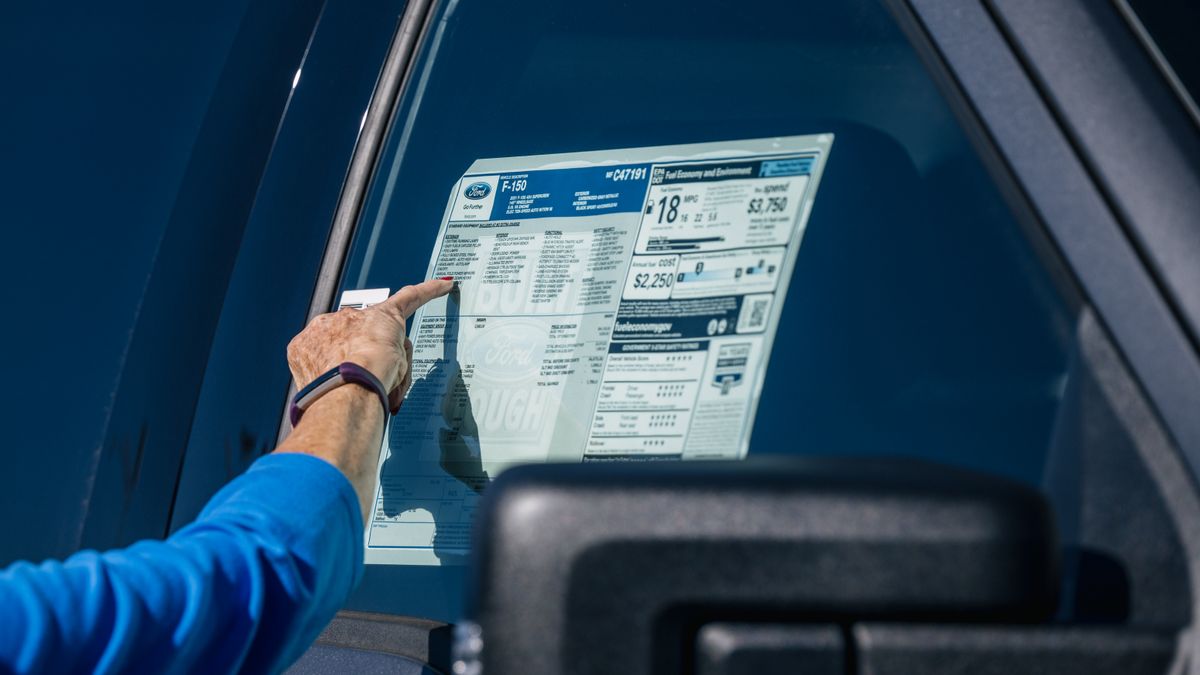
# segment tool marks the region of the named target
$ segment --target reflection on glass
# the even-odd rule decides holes
[[[469,528],[476,501],[489,479],[482,466],[478,428],[459,359],[461,290],[456,286],[447,300],[445,317],[441,334],[442,355],[423,376],[414,377],[413,387],[399,413],[393,421],[388,439],[391,450],[381,469],[381,496],[375,520],[378,524],[371,530],[381,529],[380,542],[394,541],[406,548],[418,540],[431,547],[436,561],[424,558],[424,563],[461,564],[468,550]],[[435,461],[414,454],[414,426],[425,427],[428,420],[434,420],[439,455]],[[421,365],[414,363],[414,374]]]

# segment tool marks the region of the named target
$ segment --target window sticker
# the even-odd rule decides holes
[[[381,484],[366,535],[367,564],[462,564],[468,551],[470,527],[479,498],[491,478],[508,466],[527,462],[728,459],[744,457],[785,294],[833,138],[832,134],[483,160],[476,161],[453,188],[425,278],[454,276],[456,291],[427,305],[413,317],[410,335],[414,343],[413,386],[399,413],[391,420],[380,454]]]

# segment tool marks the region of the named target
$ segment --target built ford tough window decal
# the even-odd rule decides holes
[[[367,563],[436,565],[463,561],[476,504],[489,479],[507,466],[522,462],[704,459],[744,457],[784,296],[833,136],[820,135],[475,161],[453,189],[433,252],[427,277],[453,276],[459,286],[451,296],[429,303],[413,318],[413,389],[393,420],[380,453],[381,485],[367,537]]]

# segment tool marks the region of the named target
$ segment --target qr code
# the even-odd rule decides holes
[[[769,298],[752,299],[747,326],[748,329],[760,329],[764,327],[766,322],[767,312],[770,302]]]
[[[738,320],[737,333],[744,333],[760,332],[764,331],[770,318],[773,298],[772,294],[745,295]]]

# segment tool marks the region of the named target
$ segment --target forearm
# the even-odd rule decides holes
[[[280,453],[301,453],[321,458],[339,469],[348,478],[358,497],[364,522],[368,522],[376,487],[378,452],[382,439],[384,415],[378,398],[365,388],[353,385],[345,385],[333,390],[313,403],[297,426],[275,452]]]
[[[325,461],[294,455],[264,457],[212,499],[198,520],[164,542],[149,541],[106,553],[82,552],[61,563],[16,564],[0,574],[0,672],[258,672],[278,672],[303,652],[351,592],[362,571],[362,525],[356,496],[341,473]]]

